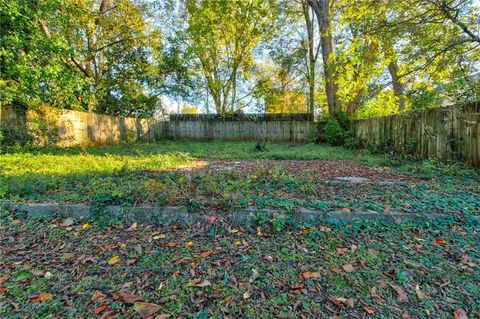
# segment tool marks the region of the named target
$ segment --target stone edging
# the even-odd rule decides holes
[[[210,216],[199,213],[189,213],[186,208],[176,206],[154,207],[135,207],[105,206],[100,213],[95,213],[93,206],[82,204],[31,203],[27,204],[20,204],[6,203],[8,208],[27,213],[31,217],[42,217],[59,216],[65,218],[73,218],[78,220],[95,218],[97,216],[104,216],[108,219],[125,221],[131,223],[135,222],[139,223],[167,225],[172,224],[185,224],[192,225],[198,223],[207,223]],[[425,214],[392,212],[388,213],[382,213],[370,211],[358,212],[346,212],[340,211],[324,212],[302,209],[295,213],[269,209],[258,209],[240,210],[234,213],[216,217],[230,223],[240,225],[256,225],[258,214],[262,213],[273,218],[277,216],[286,215],[298,222],[315,224],[322,223],[336,223],[349,222],[357,220],[371,220],[398,223],[409,221],[428,221],[449,218],[443,214]]]

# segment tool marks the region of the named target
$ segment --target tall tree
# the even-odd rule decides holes
[[[17,98],[28,100],[27,104],[31,104],[33,99],[37,99],[39,104],[50,104],[54,106],[81,109],[111,114],[136,115],[152,115],[156,97],[150,95],[146,89],[150,82],[159,84],[158,64],[161,59],[161,38],[158,32],[148,24],[147,8],[138,1],[128,0],[104,0],[18,1],[8,0],[2,7],[2,14],[8,18],[4,20],[11,26],[6,37],[2,37],[2,41],[14,41],[11,52],[17,52],[18,58],[7,60],[1,77],[8,77],[10,82],[21,88]],[[17,24],[22,18],[24,25]]]
[[[307,0],[309,5],[310,5],[316,16],[320,34],[320,39],[322,51],[322,57],[325,80],[325,88],[330,116],[331,116],[340,109],[338,94],[338,85],[336,82],[336,63],[334,45],[332,30],[332,19],[330,9],[330,0]]]
[[[302,0],[301,5],[306,28],[307,37],[306,41],[307,45],[307,70],[308,92],[308,108],[309,112],[313,115],[315,111],[315,81],[316,63],[318,55],[319,48],[315,51],[314,21],[313,11],[306,0]]]
[[[275,10],[274,1],[251,0],[247,1],[241,0],[221,0],[217,1],[201,0],[191,0],[188,4],[188,21],[189,25],[183,37],[188,46],[190,52],[199,62],[201,73],[205,81],[207,90],[213,99],[217,114],[223,114],[230,111],[234,111],[239,104],[238,87],[239,81],[247,77],[254,64],[252,52],[255,47],[270,36],[273,31],[272,19]]]

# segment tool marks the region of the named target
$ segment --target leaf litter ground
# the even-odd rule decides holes
[[[0,155],[0,198],[20,202],[87,202],[96,205],[185,205],[192,211],[217,216],[247,207],[285,209],[293,213],[301,206],[322,210],[367,210],[449,214],[449,218],[434,223],[390,225],[366,221],[349,224],[310,226],[294,225],[285,220],[260,220],[258,229],[236,229],[222,222],[222,218],[209,219],[210,225],[163,227],[147,225],[126,225],[99,220],[80,223],[73,220],[30,220],[14,212],[3,210],[0,217],[0,317],[11,318],[242,318],[355,318],[374,317],[413,318],[471,318],[480,316],[479,227],[470,216],[480,211],[480,185],[477,172],[463,166],[417,161],[407,162],[311,144],[301,145],[271,144],[264,153],[250,152],[251,143],[168,143],[144,144],[88,149],[87,153],[74,150]],[[366,178],[360,183],[337,180],[338,176]]]
[[[386,225],[371,222],[311,227],[287,227],[276,233],[267,227],[252,229],[236,229],[219,222],[188,228],[141,225],[65,223],[61,220],[28,220],[4,210],[0,232],[2,263],[0,274],[0,316],[6,318],[148,318],[360,318],[368,317],[417,318],[449,318],[464,312],[470,317],[478,316],[480,311],[479,228],[464,221],[422,224]]]

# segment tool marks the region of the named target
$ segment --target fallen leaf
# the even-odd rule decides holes
[[[426,295],[422,290],[421,292],[419,285],[417,284],[415,288],[416,293],[418,298],[420,299],[424,299]]]
[[[104,245],[103,248],[105,250],[110,250],[114,248],[116,246],[112,243],[108,243]]]
[[[0,296],[3,296],[8,294],[8,289],[6,288],[0,287]]]
[[[292,290],[300,290],[304,288],[303,285],[297,284],[295,284],[290,287]]]
[[[340,305],[346,302],[347,300],[346,298],[338,297],[329,297],[328,299],[333,303],[338,306],[339,305]]]
[[[234,243],[235,246],[240,246],[242,244],[241,241],[237,241],[235,242]]]
[[[53,274],[52,273],[47,271],[44,275],[44,278],[47,279],[47,280],[52,278],[53,276]]]
[[[354,300],[352,299],[347,299],[346,301],[346,305],[350,308],[354,308]]]
[[[403,289],[398,286],[394,285],[391,285],[392,288],[396,291],[397,295],[397,300],[400,302],[406,302],[408,301],[408,297],[407,293]]]
[[[101,319],[117,319],[120,315],[120,313],[118,312],[112,311],[108,311],[104,313],[100,318]]]
[[[35,269],[34,269],[30,271],[34,276],[39,277],[43,277],[45,274],[43,270]]]
[[[7,274],[0,277],[0,284],[1,284],[6,281],[9,277],[11,275]]]
[[[320,278],[320,273],[318,272],[305,272],[300,274],[300,279],[303,280],[316,279]]]
[[[363,308],[368,314],[372,314],[375,313],[375,308],[374,310],[373,306],[369,305],[365,305]]]
[[[167,314],[161,314],[159,315],[158,315],[154,318],[157,319],[167,319],[171,316]]]
[[[86,223],[82,225],[82,230],[86,230],[90,228],[90,224]]]
[[[346,264],[342,266],[343,270],[347,272],[347,273],[351,273],[355,271],[355,267],[351,264]]]
[[[461,309],[456,309],[458,310],[455,310],[453,314],[455,319],[468,319],[468,316],[465,310]]]
[[[93,302],[95,302],[97,300],[104,300],[106,297],[107,296],[100,291],[96,290],[93,294],[90,300]]]
[[[210,281],[206,280],[203,281],[198,283],[191,283],[187,286],[194,287],[203,287],[210,286],[213,284]]]
[[[160,311],[162,309],[159,305],[151,303],[141,302],[136,302],[134,305],[134,310],[138,313],[139,313],[142,318],[147,318]]]
[[[173,242],[168,242],[167,245],[168,247],[173,248],[179,245],[177,244],[179,243]]]
[[[243,298],[246,299],[250,298],[251,295],[249,291],[247,291],[243,294]]]
[[[53,296],[51,293],[43,293],[31,299],[31,301],[32,303],[43,302],[50,300]]]
[[[110,265],[113,265],[119,262],[120,260],[120,256],[117,255],[112,257],[108,260],[108,264]]]
[[[435,244],[440,245],[446,245],[447,241],[446,243],[446,240],[439,238],[438,238],[434,240]]]
[[[130,259],[126,261],[126,266],[130,266],[134,264],[135,264],[136,260],[137,259]]]
[[[75,222],[75,220],[74,219],[69,217],[69,218],[64,219],[60,225],[60,226],[64,227],[68,227],[72,226]]]
[[[200,255],[200,257],[205,258],[206,258],[211,255],[216,253],[215,252],[214,250],[209,250],[204,252],[203,251]]]
[[[166,235],[164,234],[161,234],[153,236],[154,241],[155,240],[164,239],[166,238]]]
[[[217,218],[215,215],[210,215],[209,217],[208,215],[207,222],[210,224],[212,224],[216,222]]]
[[[143,298],[140,296],[136,295],[132,293],[118,293],[119,299],[128,304],[133,304],[140,301],[143,301]]]
[[[100,306],[94,309],[94,313],[98,315],[99,314],[104,311],[107,307],[107,305],[100,305]]]
[[[189,241],[187,244],[188,247],[191,247],[195,244],[191,241]]]

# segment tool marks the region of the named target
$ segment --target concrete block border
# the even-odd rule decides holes
[[[48,217],[57,216],[63,218],[73,218],[77,220],[87,220],[101,216],[109,220],[118,220],[130,223],[155,224],[160,225],[183,224],[192,225],[198,223],[208,223],[209,215],[198,213],[189,213],[186,208],[177,206],[153,207],[137,207],[107,206],[98,211],[98,208],[84,204],[31,203],[25,204],[16,204],[8,202],[5,206],[10,209],[24,212],[31,217]],[[247,209],[224,215],[216,215],[217,218],[229,223],[244,226],[252,226],[257,224],[259,214],[272,218],[283,216],[288,217],[299,223],[313,224],[328,223],[346,223],[358,220],[372,220],[382,222],[399,223],[411,221],[429,221],[449,218],[443,214],[432,214],[400,213],[396,212],[382,213],[370,211],[354,212],[346,212],[340,211],[324,212],[302,209],[298,212],[290,213],[284,211],[268,209]]]

